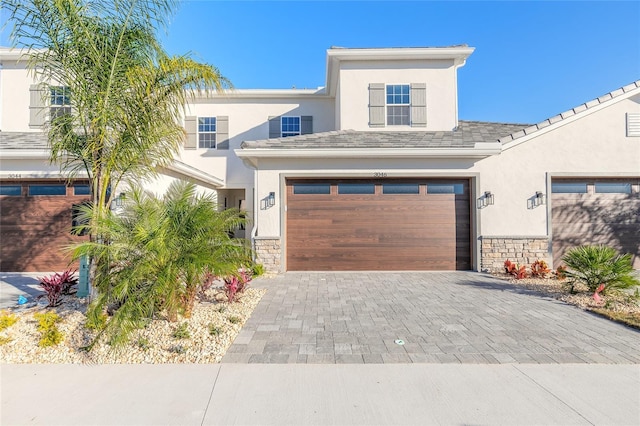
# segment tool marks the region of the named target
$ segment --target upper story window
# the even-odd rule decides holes
[[[387,125],[410,125],[410,86],[408,85],[386,85]]]
[[[50,115],[51,121],[57,117],[71,113],[70,96],[70,91],[69,87],[63,86],[51,86],[50,89]]]
[[[216,147],[216,117],[198,117],[198,144],[199,148],[208,148],[208,149]]]
[[[416,82],[409,84],[399,84],[369,83],[369,127],[378,128],[389,126],[427,127],[426,83],[422,82]]]
[[[282,116],[281,119],[281,137],[297,136],[301,134],[301,126],[300,117]]]

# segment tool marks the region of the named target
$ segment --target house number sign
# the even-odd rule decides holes
[[[373,177],[380,178],[385,178],[389,175],[385,172],[374,172],[373,175]]]

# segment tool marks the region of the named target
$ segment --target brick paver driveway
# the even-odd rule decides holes
[[[517,287],[483,274],[468,272],[285,273],[274,278],[256,279],[253,285],[268,288],[267,292],[222,362],[278,363],[640,363],[640,332],[612,322],[563,303]]]

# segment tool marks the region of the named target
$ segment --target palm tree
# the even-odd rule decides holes
[[[155,35],[158,28],[164,26],[177,5],[177,0],[5,0],[3,6],[8,9],[13,28],[12,37],[16,46],[28,49],[31,71],[46,90],[60,85],[70,92],[72,110],[51,120],[48,126],[52,162],[61,164],[62,168],[71,178],[84,171],[91,181],[94,218],[104,215],[113,198],[117,184],[133,175],[138,180],[154,176],[158,167],[171,163],[185,136],[181,123],[183,109],[189,98],[201,92],[221,91],[232,86],[216,67],[199,63],[187,56],[171,57],[163,51]]]
[[[251,263],[250,251],[243,240],[231,238],[230,232],[245,223],[240,211],[231,209],[218,212],[215,200],[211,195],[198,195],[195,184],[175,180],[161,199],[137,189],[126,199],[123,213],[116,215],[110,212],[95,221],[97,230],[105,241],[83,242],[75,248],[75,256],[88,255],[96,258],[98,266],[94,282],[99,294],[90,307],[88,314],[90,324],[100,324],[105,311],[110,307],[115,308],[111,320],[105,323],[103,331],[113,345],[125,343],[131,331],[143,325],[148,320],[162,314],[172,321],[177,319],[179,314],[189,316],[195,300],[195,295],[206,274],[221,276],[237,275],[239,266],[249,267]]]

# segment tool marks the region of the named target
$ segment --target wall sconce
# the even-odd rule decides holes
[[[267,203],[268,207],[273,207],[275,204],[275,192],[270,192],[268,197],[267,199]]]
[[[483,199],[483,206],[494,205],[494,194],[493,194],[489,191],[485,191]]]
[[[123,204],[125,199],[126,199],[126,193],[122,192],[124,193],[120,193],[115,199],[115,203],[116,207],[122,207]]]
[[[539,191],[536,191],[534,201],[534,205],[536,206],[545,205],[546,203],[546,196],[543,192]]]

